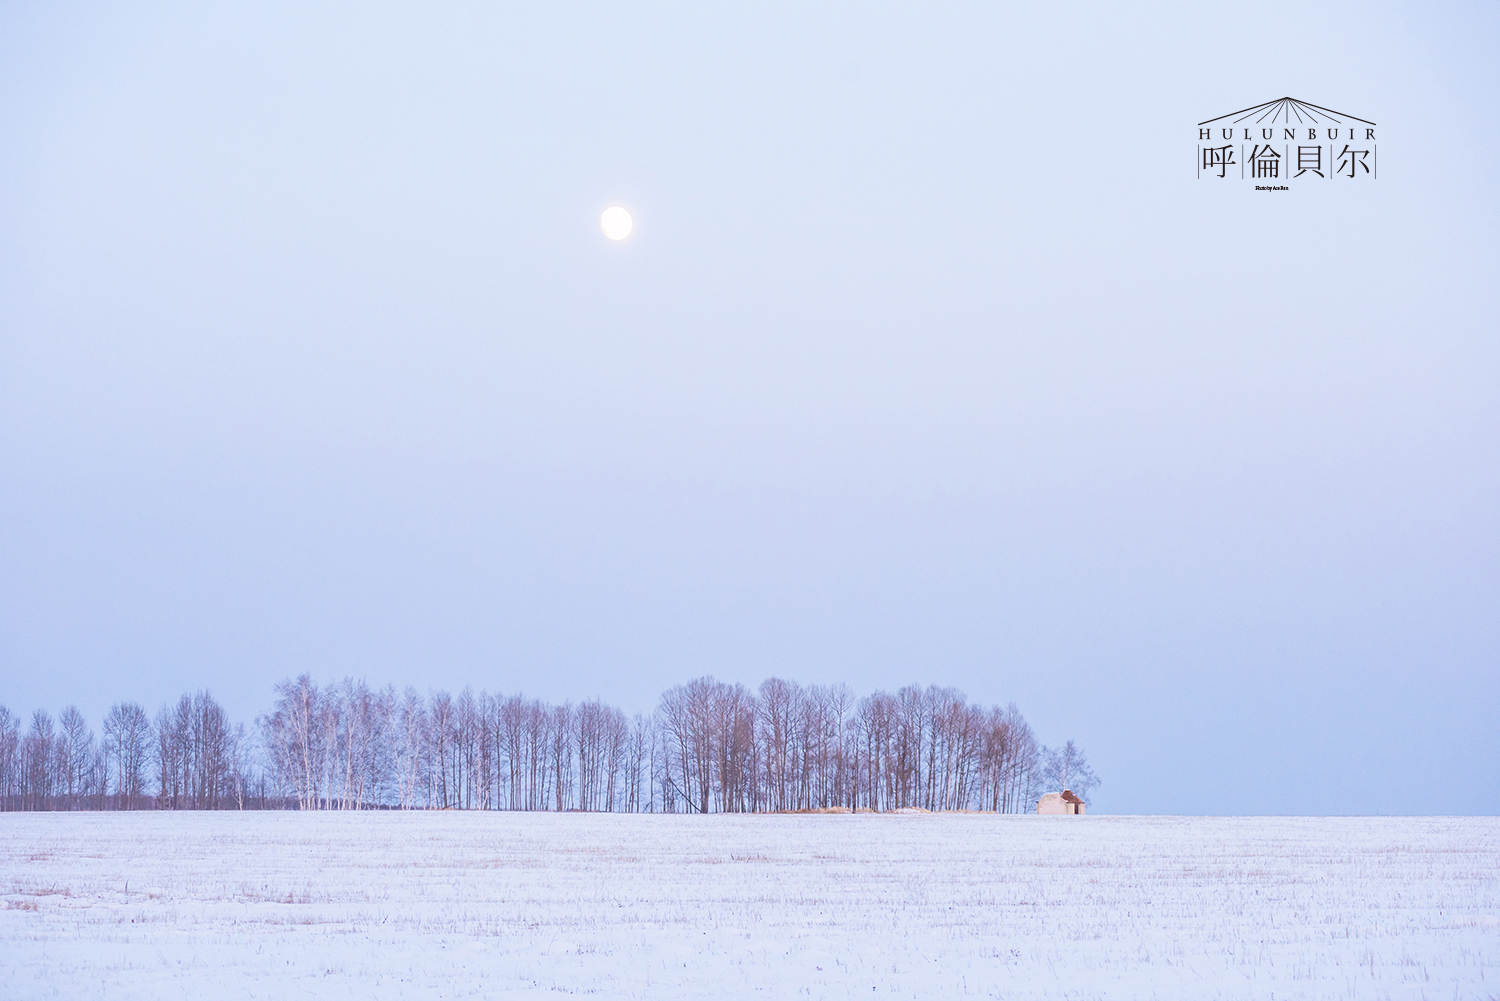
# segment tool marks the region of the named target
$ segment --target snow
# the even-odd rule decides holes
[[[0,814],[0,996],[7,998],[555,998],[561,991],[610,998],[912,997],[1097,998],[1500,998],[1500,820],[1493,818],[1327,818],[1007,817],[977,814],[660,816],[446,813]]]

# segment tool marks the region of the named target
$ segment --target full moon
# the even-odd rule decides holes
[[[633,219],[627,210],[618,206],[613,206],[606,209],[601,216],[601,227],[605,235],[611,240],[618,241],[625,239],[633,230]]]

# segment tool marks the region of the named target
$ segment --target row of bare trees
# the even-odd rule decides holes
[[[253,741],[206,692],[190,694],[152,716],[136,703],[117,703],[106,716],[100,741],[72,706],[55,721],[41,710],[24,722],[0,706],[0,809],[213,809],[218,808],[572,810],[623,812],[753,812],[836,808],[1025,811],[1057,769],[1014,704],[999,708],[971,704],[954,688],[914,686],[858,697],[845,685],[804,685],[773,677],[755,689],[702,677],[667,690],[653,714],[630,717],[601,701],[551,704],[517,695],[379,688],[351,679],[321,685],[306,675],[277,684],[271,711],[258,720]]]
[[[658,713],[663,738],[662,777],[669,807],[699,812],[779,811],[830,808],[886,810],[912,807],[934,810],[979,809],[1013,813],[1028,807],[1040,780],[1041,750],[1032,731],[1013,703],[1005,708],[971,705],[956,689],[913,686],[856,699],[846,685],[803,687],[784,679],[770,678],[755,691],[705,677],[671,689],[664,695]]]
[[[0,706],[0,809],[16,810],[83,809],[93,805],[104,785],[104,762],[86,720],[74,706],[67,707],[56,721],[45,711],[36,711],[28,722],[13,715],[6,707]]]
[[[620,710],[597,701],[551,705],[517,695],[436,692],[425,698],[415,690],[373,689],[353,679],[321,687],[306,675],[277,686],[275,707],[261,722],[273,784],[303,809],[420,808],[700,812],[784,811],[826,808],[1020,811],[1029,808],[1041,780],[1042,749],[1016,707],[972,706],[956,689],[914,686],[857,699],[846,685],[806,687],[773,677],[754,690],[704,677],[668,690],[654,715],[628,719]]]
[[[360,809],[376,805],[408,809],[471,809],[635,811],[654,808],[650,756],[656,746],[654,723],[640,716],[629,721],[620,710],[597,701],[553,706],[517,695],[508,697],[465,689],[456,696],[442,690],[425,698],[415,690],[375,689],[351,679],[321,687],[306,675],[278,684],[273,711],[260,721],[269,771],[275,786],[302,809]]]
[[[183,695],[175,705],[163,705],[154,718],[135,702],[116,703],[107,713],[99,739],[77,707],[67,706],[55,721],[45,710],[36,710],[27,722],[0,705],[0,810],[162,809],[215,809],[265,805],[265,784],[253,764],[254,747],[242,725],[233,725],[222,707],[206,692]]]

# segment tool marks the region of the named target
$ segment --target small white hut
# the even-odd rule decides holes
[[[1083,815],[1086,809],[1084,801],[1069,790],[1065,790],[1060,793],[1055,792],[1046,794],[1037,801],[1037,815]]]

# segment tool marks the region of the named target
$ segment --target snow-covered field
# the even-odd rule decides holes
[[[639,816],[585,814],[138,814],[0,814],[0,998],[367,998],[556,997],[559,991],[608,998],[956,997],[1047,998],[1500,998],[1500,820],[1492,818],[1148,818],[961,815]]]

